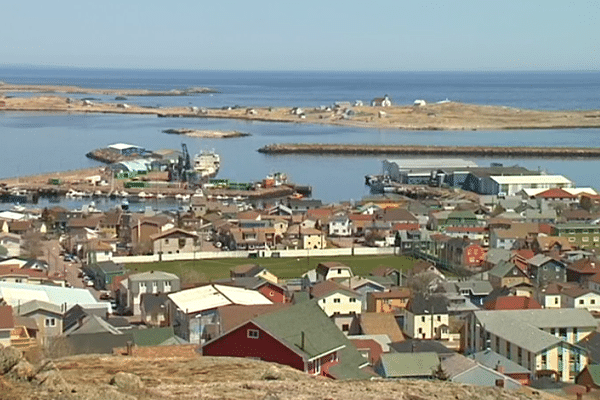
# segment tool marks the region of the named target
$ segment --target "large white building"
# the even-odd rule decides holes
[[[574,187],[574,182],[561,175],[512,175],[508,176],[489,176],[493,189],[493,194],[500,194],[508,196],[513,196],[525,189],[531,189],[570,188]]]

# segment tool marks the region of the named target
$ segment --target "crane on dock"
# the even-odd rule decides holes
[[[185,182],[191,185],[195,185],[197,182],[197,174],[193,168],[191,163],[191,159],[186,144],[182,142],[181,146],[182,150],[182,155],[179,156],[176,164],[173,165],[169,170],[169,181],[175,181]]]

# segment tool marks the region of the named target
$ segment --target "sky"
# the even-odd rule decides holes
[[[20,65],[119,68],[210,70],[418,71],[599,70],[600,9],[596,1],[516,0],[493,1],[487,0],[417,1],[413,0],[348,1],[343,2],[306,0],[297,2],[253,0],[203,1],[114,0],[94,1],[29,0],[3,2],[0,23],[0,66]]]

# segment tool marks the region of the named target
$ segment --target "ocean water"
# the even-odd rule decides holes
[[[357,157],[290,155],[273,156],[260,154],[255,150],[267,144],[284,142],[534,146],[539,145],[570,146],[600,146],[600,129],[481,131],[401,131],[312,125],[200,119],[169,119],[146,116],[36,114],[0,111],[0,134],[3,152],[0,158],[0,178],[99,165],[84,156],[88,151],[116,142],[134,143],[150,149],[178,148],[185,142],[192,153],[212,148],[222,156],[222,166],[219,176],[239,181],[259,180],[267,174],[278,171],[286,172],[295,182],[312,185],[314,196],[328,202],[358,199],[369,193],[363,182],[365,174],[380,173],[382,157]],[[0,67],[0,81],[15,83],[72,85],[100,88],[145,88],[157,90],[203,86],[217,89],[221,93],[176,97],[131,97],[126,102],[150,106],[191,105],[201,107],[221,107],[227,105],[254,106],[296,106],[307,107],[331,104],[335,101],[369,100],[387,94],[397,103],[410,104],[417,98],[431,102],[447,99],[461,102],[541,109],[600,109],[600,72],[526,72],[520,73],[476,72],[379,72],[375,73],[170,71],[19,68]],[[580,186],[599,187],[600,160],[556,159],[472,159],[480,165],[499,162],[566,175]],[[251,133],[249,137],[230,139],[211,139],[189,138],[164,134],[162,129],[185,128],[235,130]],[[95,97],[104,100],[114,100],[109,96],[82,95],[77,97]]]

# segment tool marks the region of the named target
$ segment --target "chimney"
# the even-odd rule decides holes
[[[133,342],[131,341],[127,341],[126,346],[127,350],[126,351],[126,355],[131,356],[133,355]]]
[[[506,373],[505,372],[505,367],[503,366],[498,365],[497,367],[497,371],[502,374]]]
[[[304,350],[305,344],[305,335],[304,331],[301,331],[301,343],[300,347],[303,351]]]

